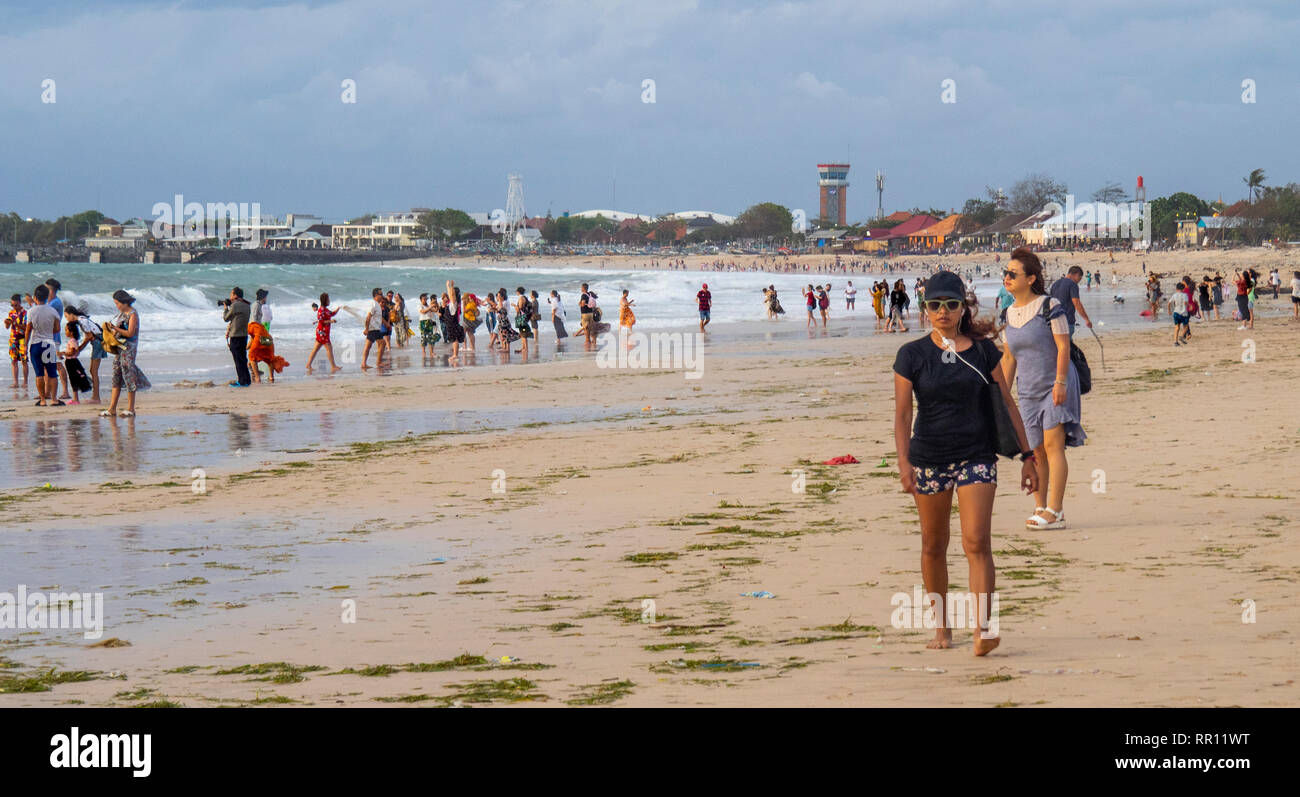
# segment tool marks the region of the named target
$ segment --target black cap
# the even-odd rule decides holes
[[[926,280],[924,296],[926,300],[947,298],[965,300],[966,296],[965,284],[959,276],[949,271],[940,271]]]

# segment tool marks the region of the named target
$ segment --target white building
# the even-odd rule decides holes
[[[401,212],[383,213],[375,216],[371,223],[372,230],[371,237],[376,248],[409,248],[426,242],[427,238],[419,221],[419,212],[415,210]]]
[[[525,248],[533,248],[542,242],[542,236],[540,231],[534,228],[526,227],[522,227],[516,231],[515,238],[515,243],[516,247]]]
[[[290,234],[295,235],[306,231],[312,226],[325,223],[320,217],[310,214],[289,213],[286,217],[286,223],[289,228]]]
[[[274,216],[262,215],[254,219],[232,219],[226,231],[227,238],[240,240],[251,243],[262,242],[270,238],[287,235],[291,232],[289,224],[278,220]],[[218,220],[209,220],[209,223],[216,222]]]

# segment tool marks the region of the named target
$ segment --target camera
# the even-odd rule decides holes
[[[217,307],[229,307],[231,303],[231,299],[219,299],[215,302]]]

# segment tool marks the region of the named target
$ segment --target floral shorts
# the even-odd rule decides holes
[[[914,476],[918,493],[926,495],[938,494],[972,484],[997,484],[997,464],[995,459],[963,461],[942,466],[913,467]]]

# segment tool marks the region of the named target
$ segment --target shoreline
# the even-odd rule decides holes
[[[580,421],[496,430],[439,431],[307,450],[284,463],[249,455],[240,468],[192,462],[206,470],[206,493],[192,493],[189,468],[57,492],[9,489],[0,494],[21,520],[0,536],[0,583],[105,592],[106,629],[129,647],[93,648],[75,632],[32,632],[3,639],[0,655],[18,665],[0,675],[45,667],[90,671],[90,679],[3,698],[17,705],[128,705],[159,698],[187,705],[263,705],[267,699],[313,705],[482,704],[464,685],[524,678],[532,703],[561,704],[594,696],[605,679],[622,684],[618,705],[1131,705],[1133,678],[1144,684],[1141,705],[1297,705],[1300,689],[1285,677],[1300,611],[1287,598],[1300,578],[1300,544],[1278,526],[1297,509],[1296,499],[1275,487],[1300,445],[1256,424],[1234,425],[1231,441],[1216,433],[1234,418],[1287,418],[1294,429],[1295,327],[1270,321],[1247,336],[1226,323],[1195,328],[1193,347],[1173,349],[1166,326],[1117,335],[1083,409],[1089,444],[1070,452],[1069,528],[1050,534],[1023,530],[1026,503],[1004,472],[993,519],[1004,644],[983,660],[970,656],[969,633],[957,631],[952,652],[924,651],[925,632],[890,627],[890,596],[920,583],[915,511],[892,475],[892,351],[864,353],[857,338],[821,337],[791,355],[754,342],[713,356],[706,377],[694,385],[677,372],[598,369],[584,360],[501,374],[478,369],[414,375],[383,390],[351,380],[221,397],[175,390],[167,399],[170,414],[301,411],[393,413],[428,407],[649,406],[613,425]],[[949,550],[952,591],[967,581],[957,542]],[[1210,461],[1193,456],[1207,432],[1226,443]],[[852,452],[863,464],[836,468],[811,464]],[[1244,597],[1261,606],[1258,625],[1239,620]],[[1258,346],[1258,363],[1240,361],[1245,336]],[[806,471],[809,490],[792,494],[792,470]],[[657,601],[656,623],[638,622],[646,599]],[[340,620],[344,599],[356,600],[357,623]],[[740,597],[756,589],[772,591],[774,600]],[[1108,487],[1094,491],[1099,468]]]

